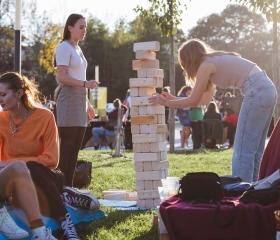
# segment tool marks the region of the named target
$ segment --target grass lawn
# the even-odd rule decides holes
[[[108,240],[154,240],[158,239],[158,233],[156,228],[152,226],[153,215],[156,214],[156,210],[138,211],[123,211],[108,207],[101,206],[101,210],[109,215],[106,217],[92,222],[84,231],[80,232],[81,239]],[[125,151],[125,157],[112,157],[110,150],[101,151],[83,150],[79,154],[79,159],[91,160],[93,164],[93,179],[91,184],[88,189],[98,198],[102,199],[102,191],[110,189],[124,189],[132,191],[136,191],[135,186],[135,182],[133,160],[133,151]],[[187,172],[208,171],[215,172],[220,175],[227,175],[231,174],[231,163],[232,149],[214,150],[179,151],[173,154],[168,153],[169,167],[169,176],[174,176],[183,177]]]

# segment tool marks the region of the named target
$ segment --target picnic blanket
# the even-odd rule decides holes
[[[80,224],[85,223],[85,224],[90,222],[104,217],[107,216],[103,211],[99,210],[90,210],[78,208],[75,208],[70,206],[66,206],[67,210],[70,214],[73,222],[76,225]],[[12,208],[8,206],[7,209],[9,213],[18,225],[20,227],[24,229],[30,233],[31,235],[31,231],[28,225],[28,222],[23,211],[20,209],[12,209]],[[42,216],[42,219],[45,224],[47,228],[51,228],[53,232],[57,231],[60,227],[58,223],[55,219],[44,216]],[[0,240],[6,240],[7,238],[0,233]],[[29,239],[31,238],[25,238],[27,239],[25,240]]]
[[[113,207],[119,210],[148,210],[152,209],[154,210],[157,208],[149,208],[137,207],[137,201],[131,201],[117,200],[113,200],[99,199],[100,204],[107,207]]]

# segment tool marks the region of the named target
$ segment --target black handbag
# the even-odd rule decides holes
[[[89,186],[91,182],[92,178],[92,162],[84,160],[78,160],[76,164],[74,176],[73,181],[73,187],[81,189],[81,188],[85,188]]]

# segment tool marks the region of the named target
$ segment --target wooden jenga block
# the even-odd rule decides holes
[[[139,172],[135,172],[135,179],[138,180],[159,180],[163,178],[166,178],[166,175],[165,170],[160,170],[158,171],[153,171]]]
[[[167,132],[167,128],[166,124],[152,124],[148,125],[149,129],[148,128],[148,133],[165,133]]]
[[[135,106],[149,105],[148,98],[148,96],[144,96],[146,97],[131,97],[131,105],[132,107]]]
[[[133,150],[134,154],[136,152],[142,152],[142,144],[140,143],[137,143],[133,144]]]
[[[150,153],[152,152],[144,153],[146,152],[138,153],[134,153],[134,161],[137,162],[145,162],[149,161],[147,162],[154,161],[161,161],[166,160],[166,158],[165,151],[163,152],[158,152]]]
[[[153,181],[151,180],[145,180],[144,183],[144,189],[147,190],[154,190],[153,187]]]
[[[144,171],[150,171],[153,169],[151,169],[152,167],[152,163],[147,161],[148,162],[144,162]],[[145,187],[145,189],[146,189],[146,188]]]
[[[159,194],[158,190],[139,190],[141,191],[137,191],[138,200],[139,199],[154,199],[158,198],[159,200]]]
[[[146,206],[145,200],[141,199],[142,200],[137,199],[137,205],[138,207],[145,208]]]
[[[168,160],[164,160],[162,161],[156,161],[152,162],[152,171],[155,171],[168,169],[169,165],[169,161]]]
[[[145,204],[146,208],[154,208],[157,206],[154,206],[154,199],[145,199]]]
[[[139,134],[140,132],[140,125],[131,125],[131,133],[134,134]]]
[[[137,57],[135,57],[137,60],[142,59],[150,59],[148,60],[156,59],[156,53],[152,51],[144,50],[138,50],[134,53],[136,53],[135,56]]]
[[[149,96],[156,92],[155,88],[153,87],[139,87],[139,97],[148,96]]]
[[[147,112],[148,116],[150,114],[165,114],[165,107],[160,105],[151,105],[147,106]]]
[[[146,189],[144,188],[145,184],[144,186],[144,180],[136,180],[136,189],[137,191],[142,190]]]
[[[161,204],[161,200],[159,199],[154,199],[154,205],[155,207],[160,205]]]
[[[140,161],[138,162],[134,162],[134,169],[136,172],[140,172],[144,171],[144,162]]]
[[[158,124],[165,124],[165,115],[163,114],[157,114],[155,118],[155,123]]]
[[[153,77],[157,78],[159,77],[160,78],[164,78],[164,73],[163,69],[151,68],[141,68],[143,69],[138,69],[137,72],[137,77],[140,78],[155,78]]]
[[[166,151],[167,147],[167,143],[165,142],[158,142],[154,143],[150,143],[150,145],[149,143],[150,149],[149,148],[150,152],[157,152]]]
[[[149,125],[139,125],[140,133],[140,134],[144,134],[149,133]]]
[[[139,106],[139,115],[147,115],[147,106]]]
[[[153,183],[153,189],[158,190],[158,187],[162,187],[162,182],[159,180],[154,180]]]
[[[136,134],[132,135],[132,142],[135,143],[152,143],[161,142],[165,141],[166,137],[165,134],[160,133],[158,134]]]
[[[137,106],[132,107],[131,105],[130,111],[130,115],[133,116],[138,116],[139,114],[139,107]]]
[[[135,52],[141,50],[155,51],[159,51],[160,49],[160,42],[156,41],[150,41],[146,42],[142,42],[134,43],[133,47],[133,51]]]
[[[131,116],[131,125],[138,124],[150,124],[154,123],[155,120],[155,116],[149,115],[145,115],[147,116]]]
[[[157,87],[158,83],[158,79],[156,78],[130,78],[129,80],[129,84],[130,88],[137,87]]]
[[[130,96],[133,97],[138,97],[139,96],[139,92],[137,87],[134,87],[130,88]]]
[[[162,88],[163,86],[163,78],[157,78],[157,82],[155,87],[158,88]]]
[[[141,60],[133,60],[132,63],[132,69],[135,70],[141,69],[144,68],[159,68],[159,60],[157,59],[150,60],[148,59],[145,59]]]

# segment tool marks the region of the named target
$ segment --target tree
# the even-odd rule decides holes
[[[160,28],[163,34],[170,38],[170,84],[171,94],[175,95],[175,72],[174,49],[174,36],[177,30],[175,26],[179,25],[182,20],[180,16],[182,14],[182,10],[180,8],[181,4],[179,0],[149,0],[152,4],[151,9],[147,10],[142,7],[138,6],[135,9],[136,12],[140,12],[143,16],[150,16],[156,23]],[[175,121],[174,117],[175,113],[174,108],[170,108],[169,121],[169,132],[170,152],[174,152],[174,141]]]
[[[273,22],[273,29],[272,36],[273,34],[272,56],[272,62],[273,76],[272,78],[276,86],[277,90],[279,90],[280,88],[279,75],[279,71],[278,67],[279,65],[278,50],[277,25],[277,24],[280,20],[280,5],[277,0],[234,0],[237,2],[242,3],[245,5],[247,5],[255,11],[256,10],[260,10],[266,17],[269,22]],[[275,119],[278,119],[280,114],[280,104],[278,100],[276,106],[274,116],[275,114]]]

